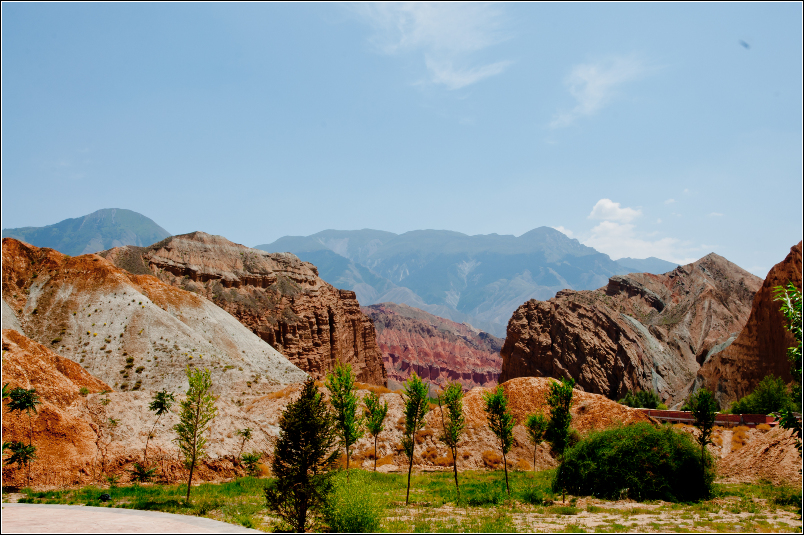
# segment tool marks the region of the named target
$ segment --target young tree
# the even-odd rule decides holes
[[[217,411],[215,404],[215,398],[210,391],[212,387],[211,374],[209,370],[192,369],[188,366],[186,370],[189,384],[185,400],[181,402],[180,422],[173,427],[177,435],[176,441],[183,456],[189,471],[186,499],[189,503],[192,478],[197,460],[204,457],[207,440],[204,434]]]
[[[152,436],[160,418],[171,409],[172,405],[175,401],[174,394],[164,389],[163,390],[155,393],[149,406],[149,410],[155,413],[157,418],[153,426],[146,439],[143,459],[143,463],[147,468],[147,450],[149,441]]]
[[[249,426],[245,428],[237,430],[235,435],[242,437],[242,441],[238,457],[241,460],[243,456],[242,452],[244,448],[246,442],[252,438],[252,431]]]
[[[377,461],[377,443],[378,435],[383,431],[384,425],[384,421],[386,417],[388,409],[388,405],[387,401],[381,404],[379,395],[373,392],[369,392],[368,396],[364,396],[366,428],[374,440],[374,470],[376,473]]]
[[[513,444],[513,429],[515,424],[514,419],[507,406],[507,400],[502,385],[498,385],[496,389],[492,392],[483,394],[483,398],[485,402],[485,411],[487,415],[489,428],[500,441],[503,457],[507,492],[510,497],[510,489],[507,468],[507,460],[506,456]]]
[[[705,449],[706,445],[712,443],[711,438],[715,422],[718,405],[711,392],[704,388],[691,395],[686,404],[692,413],[694,420],[693,424],[700,432],[697,440],[701,446],[701,452],[702,476],[705,480]]]
[[[544,438],[548,423],[547,417],[540,413],[538,414],[529,414],[526,419],[525,423],[525,427],[534,446],[533,457],[533,470],[535,473],[536,463],[536,448],[541,443]]]
[[[791,363],[791,372],[794,382],[792,390],[792,397],[797,400],[801,400],[802,366],[802,291],[796,287],[792,282],[788,282],[787,287],[779,286],[774,289],[775,294],[774,299],[782,303],[780,309],[785,317],[787,324],[787,328],[794,336],[797,342],[795,346],[788,348],[788,359]],[[780,424],[787,429],[792,429],[796,439],[796,448],[801,452],[802,424],[793,414],[789,407],[782,414]]]
[[[403,393],[405,424],[404,434],[402,438],[403,451],[409,460],[409,467],[407,483],[406,504],[407,506],[409,503],[410,482],[414,457],[415,443],[415,435],[424,425],[425,417],[429,409],[428,386],[422,381],[414,371],[405,384],[403,389]]]
[[[568,444],[569,440],[569,432],[571,421],[571,414],[570,410],[572,402],[574,379],[565,379],[558,382],[551,383],[547,399],[548,404],[550,408],[550,419],[547,426],[545,435],[552,448],[558,455],[562,455]]]
[[[298,400],[288,405],[279,420],[280,434],[275,447],[272,468],[275,478],[264,488],[268,508],[275,512],[296,532],[304,532],[308,524],[308,510],[317,510],[324,505],[332,489],[331,474],[336,462],[338,450],[333,450],[337,443],[335,423],[312,378],[308,378]]]
[[[42,404],[41,403],[35,389],[28,390],[21,387],[17,387],[8,393],[10,400],[7,406],[9,413],[16,411],[26,411],[29,421],[29,442],[28,449],[24,450],[19,449],[19,453],[18,458],[24,458],[28,460],[25,463],[27,470],[27,477],[29,484],[31,479],[30,470],[30,462],[36,458],[35,453],[35,449],[32,443],[33,433],[31,412],[36,413],[37,411],[36,405]]]
[[[20,469],[24,466],[28,467],[27,474],[27,481],[30,486],[30,463],[36,459],[36,447],[32,445],[26,445],[22,442],[15,441],[8,443],[4,443],[4,448],[7,447],[12,454],[6,459],[5,464],[16,464]]]
[[[347,476],[350,465],[350,447],[356,443],[364,434],[362,427],[363,419],[357,412],[358,398],[354,391],[354,383],[355,379],[350,364],[337,364],[332,374],[328,372],[326,384],[331,396],[331,403],[333,407],[337,431],[341,445],[345,448]]]
[[[452,454],[453,462],[454,476],[458,501],[460,501],[460,491],[458,482],[457,461],[457,448],[462,434],[465,427],[465,418],[463,415],[462,398],[463,400],[463,388],[461,384],[456,382],[451,382],[438,398],[442,422],[442,435],[439,439],[446,444]],[[445,406],[447,413],[445,418],[444,410]]]

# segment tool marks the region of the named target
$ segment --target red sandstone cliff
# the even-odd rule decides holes
[[[780,310],[780,302],[773,300],[773,288],[786,285],[791,281],[800,291],[802,287],[802,241],[793,246],[785,259],[771,269],[754,299],[749,317],[745,326],[731,345],[708,359],[699,370],[695,385],[705,387],[714,392],[722,406],[749,394],[762,378],[771,374],[781,377],[786,381],[792,380],[789,363],[786,355],[787,349],[796,343],[795,337],[785,328],[786,322]]]
[[[360,311],[354,292],[336,289],[321,279],[315,266],[288,253],[268,253],[231,242],[222,237],[196,232],[190,234],[173,236],[146,248],[127,246],[99,253],[115,264],[131,272],[152,274],[167,283],[204,296],[226,311],[302,369],[320,379],[339,362],[350,362],[359,381],[380,385],[386,385],[386,374],[372,321]]]
[[[377,340],[382,353],[390,387],[396,387],[405,381],[413,370],[425,381],[442,386],[451,381],[460,382],[467,390],[477,386],[493,386],[497,384],[501,362],[499,352],[503,341],[489,334],[406,305],[383,303],[360,309],[373,320],[377,333]]]
[[[664,275],[640,274],[612,277],[606,287],[593,291],[562,291],[547,302],[530,300],[517,309],[509,322],[502,357],[501,382],[522,376],[573,377],[580,388],[618,400],[630,389],[653,390],[669,405],[680,402],[690,389],[700,366],[711,350],[739,333],[747,321],[753,297],[761,284],[760,279],[716,254],[711,254],[693,263],[682,266]]]

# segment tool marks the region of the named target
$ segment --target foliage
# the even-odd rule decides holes
[[[337,458],[337,450],[333,450],[337,443],[335,423],[312,378],[308,378],[297,401],[290,403],[282,414],[279,421],[280,435],[275,447],[272,470],[275,477],[265,489],[266,505],[296,532],[303,532],[312,523],[307,511],[319,511],[326,501],[333,488],[331,477]]]
[[[155,467],[149,467],[146,465],[141,465],[135,462],[132,469],[130,470],[131,476],[133,481],[140,482],[149,482],[153,478],[155,471]]]
[[[186,499],[189,503],[192,478],[197,459],[204,457],[207,440],[204,434],[216,413],[215,398],[210,391],[212,387],[211,374],[208,369],[200,370],[187,367],[186,372],[189,384],[185,400],[181,402],[181,410],[178,423],[174,427],[177,436],[175,440],[189,470]]]
[[[570,425],[572,416],[570,412],[572,401],[574,383],[574,379],[562,379],[560,383],[556,382],[551,383],[547,398],[547,402],[550,408],[550,418],[545,435],[552,448],[558,455],[562,454],[568,445],[570,434]]]
[[[458,452],[458,445],[465,427],[465,418],[463,415],[463,388],[461,384],[456,382],[451,382],[438,398],[438,401],[441,413],[442,427],[442,435],[440,439],[449,449],[452,455],[454,476],[457,495],[460,501],[460,490],[458,482],[457,464]],[[446,416],[443,408],[446,407]]]
[[[250,452],[252,453],[241,454],[240,458],[242,463],[246,468],[248,475],[253,476],[258,476],[260,472],[258,465],[259,461],[261,457],[260,453],[256,452]]]
[[[774,299],[782,302],[780,309],[785,317],[787,324],[787,328],[793,335],[797,342],[796,346],[788,348],[788,359],[791,363],[791,372],[794,382],[792,390],[792,398],[798,401],[800,409],[802,374],[802,293],[791,281],[786,287],[779,286],[774,289],[775,294]],[[793,429],[797,439],[796,446],[801,454],[802,424],[792,413],[789,407],[783,411],[780,423],[785,429]]]
[[[706,445],[712,443],[711,438],[714,427],[718,405],[711,392],[704,388],[702,388],[690,396],[687,402],[694,419],[693,425],[699,430],[699,434],[696,438],[701,447],[701,468],[702,478],[706,481]]]
[[[538,414],[529,414],[526,419],[525,423],[525,427],[529,437],[534,446],[533,459],[533,470],[535,473],[536,467],[536,447],[541,443],[544,438],[549,420],[542,414]]]
[[[18,468],[22,468],[24,466],[28,467],[32,461],[36,459],[36,447],[32,445],[26,445],[24,442],[15,441],[8,443],[7,448],[12,454],[5,460],[5,464],[17,464]]]
[[[149,441],[153,434],[155,428],[161,416],[169,411],[175,401],[173,393],[163,389],[163,391],[155,392],[148,409],[156,414],[157,418],[153,426],[146,439],[143,458],[144,462],[147,462],[147,450]]]
[[[26,459],[24,463],[27,469],[27,477],[29,484],[31,479],[30,470],[30,463],[37,458],[35,454],[36,449],[33,445],[33,435],[32,418],[31,413],[37,413],[36,405],[41,404],[39,397],[35,389],[26,389],[18,387],[8,392],[9,401],[7,407],[9,413],[16,411],[23,411],[27,413],[29,422],[29,443],[27,449],[23,449],[17,446],[17,459]],[[9,458],[14,458],[14,449],[13,443],[9,446],[13,455]],[[14,460],[20,467],[23,466]]]
[[[662,405],[661,400],[655,392],[651,391],[641,391],[643,390],[633,391],[629,390],[626,394],[624,398],[619,400],[618,403],[631,407],[638,408],[655,409],[659,409],[659,406]]]
[[[403,387],[403,394],[405,425],[404,434],[401,441],[404,453],[409,458],[408,485],[406,500],[406,505],[409,504],[410,483],[415,447],[415,435],[424,425],[424,420],[429,408],[428,394],[429,390],[428,386],[424,384],[415,372],[413,372]]]
[[[381,404],[379,396],[375,391],[370,391],[364,398],[365,410],[364,415],[366,424],[366,428],[374,440],[374,470],[376,473],[377,459],[377,440],[378,436],[382,431],[384,427],[384,423],[388,410],[388,405],[387,401]]]
[[[711,493],[714,476],[714,465],[710,462],[702,464],[697,448],[689,434],[675,430],[670,426],[655,427],[645,421],[636,424],[593,432],[565,452],[553,483],[553,491],[564,489],[575,495],[592,495],[599,498],[616,499],[627,497],[637,500],[660,499],[670,501],[693,501],[707,497]],[[702,479],[689,477],[689,474],[703,471],[706,476]],[[711,461],[711,456],[706,452],[706,460]]]
[[[363,419],[357,412],[358,399],[355,393],[355,378],[350,364],[337,364],[332,374],[328,372],[326,384],[331,396],[330,402],[333,406],[337,432],[341,446],[345,448],[346,458],[346,468],[349,469],[350,461],[350,447],[356,443],[363,435]]]
[[[236,430],[236,435],[242,437],[242,440],[238,457],[243,458],[242,452],[244,448],[246,442],[252,438],[252,431],[250,427],[245,428]]]
[[[330,530],[337,533],[369,533],[379,531],[382,514],[382,507],[376,495],[373,491],[368,472],[357,471],[351,479],[340,477],[334,477],[333,491],[323,510],[323,517]]]
[[[506,454],[509,452],[513,444],[513,429],[515,424],[514,419],[508,408],[507,400],[502,385],[498,385],[496,389],[492,392],[483,394],[488,423],[490,429],[500,441],[500,444],[503,455],[503,463],[505,471],[506,486],[508,494],[510,495],[510,488],[508,475]]]
[[[732,414],[768,414],[774,412],[781,412],[787,410],[792,410],[796,408],[794,401],[783,379],[772,375],[768,375],[758,384],[752,393],[733,403],[729,409]]]

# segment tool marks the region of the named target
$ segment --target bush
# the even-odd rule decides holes
[[[661,400],[657,394],[652,391],[641,391],[641,390],[633,392],[629,390],[623,399],[619,400],[619,403],[631,407],[635,408],[658,409],[661,404]]]
[[[795,404],[787,387],[782,378],[769,375],[764,378],[757,386],[752,393],[735,402],[728,411],[734,414],[767,414],[773,412],[780,412],[786,409],[796,410]]]
[[[322,511],[324,519],[332,532],[345,533],[356,533],[375,532],[379,530],[381,518],[381,506],[372,487],[370,475],[366,472],[359,470],[352,470],[348,481],[344,472],[334,478],[334,489]]]
[[[575,495],[590,495],[607,499],[619,499],[624,496],[639,500],[661,499],[668,501],[695,501],[710,496],[714,474],[714,463],[708,458],[704,479],[690,476],[702,472],[700,451],[690,436],[686,433],[677,431],[668,426],[657,428],[645,422],[591,433],[575,446],[567,450],[553,482],[553,490],[559,492],[563,489]],[[712,456],[707,452],[707,458]]]
[[[469,506],[500,505],[506,500],[507,496],[506,488],[502,484],[502,482],[492,481],[484,481],[477,485],[470,487],[466,495],[466,501]],[[468,487],[464,486],[465,490]]]

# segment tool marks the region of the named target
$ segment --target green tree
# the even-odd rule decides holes
[[[309,522],[308,514],[310,510],[317,511],[326,504],[328,496],[332,491],[331,475],[337,461],[337,437],[334,419],[318,391],[312,378],[308,378],[297,401],[290,403],[282,414],[279,421],[280,434],[275,447],[272,468],[275,479],[271,480],[264,490],[268,507],[277,514],[296,532],[304,532]]]
[[[552,448],[559,456],[562,455],[568,445],[570,433],[572,399],[573,395],[574,379],[568,379],[564,378],[559,382],[552,382],[550,385],[547,401],[550,408],[550,419],[548,423],[545,436]]]
[[[458,452],[458,444],[465,428],[465,418],[463,414],[463,388],[461,384],[457,382],[451,382],[438,397],[439,406],[441,414],[442,426],[442,435],[439,439],[446,444],[453,458],[453,468],[458,502],[460,500],[460,490],[458,480],[457,464]]]
[[[702,478],[706,479],[706,445],[712,443],[711,438],[715,422],[718,405],[712,393],[706,389],[702,388],[690,396],[686,404],[692,413],[694,420],[693,425],[700,431],[697,440],[701,447]]]
[[[536,449],[543,440],[545,435],[548,423],[547,417],[540,413],[538,414],[529,414],[526,419],[525,426],[530,439],[534,446],[533,457],[533,471],[536,472]]]
[[[236,430],[236,435],[242,437],[241,447],[237,458],[243,458],[242,452],[244,448],[246,442],[252,438],[252,431],[250,427],[245,428]]]
[[[732,414],[768,414],[774,412],[780,412],[792,409],[794,403],[787,386],[782,378],[769,375],[762,379],[753,392],[732,404],[729,410]]]
[[[659,409],[661,404],[661,400],[657,394],[652,391],[641,391],[643,390],[633,391],[629,390],[626,394],[624,398],[619,400],[618,403],[631,407],[638,408],[655,409]]]
[[[197,461],[205,456],[207,439],[204,435],[217,412],[215,404],[215,398],[210,392],[212,387],[211,372],[207,370],[191,369],[188,365],[186,372],[189,384],[185,400],[181,402],[181,410],[178,424],[173,427],[177,435],[176,441],[183,456],[189,472],[186,499],[189,503],[192,478]]]
[[[414,371],[403,387],[403,394],[405,425],[404,434],[401,440],[404,452],[409,461],[409,467],[407,483],[406,506],[409,502],[410,482],[414,457],[415,443],[415,435],[424,425],[426,415],[429,409],[428,387]]]
[[[374,392],[370,392],[363,399],[365,406],[365,414],[366,428],[374,440],[374,470],[376,473],[377,461],[377,443],[378,435],[383,431],[384,425],[384,421],[387,415],[388,407],[387,401],[381,404],[379,395]]]
[[[163,389],[163,391],[155,392],[148,409],[156,414],[156,420],[152,427],[152,429],[147,436],[144,450],[143,462],[147,467],[147,450],[149,441],[152,437],[156,426],[161,416],[169,412],[175,400],[173,393]]]
[[[507,492],[510,497],[510,490],[507,467],[507,460],[506,456],[513,444],[513,429],[515,424],[514,419],[508,408],[507,400],[502,385],[498,385],[494,391],[482,394],[485,404],[485,411],[487,415],[489,428],[500,441],[503,457]]]
[[[37,413],[36,405],[41,404],[39,397],[35,389],[25,389],[21,387],[17,387],[8,393],[9,401],[7,408],[11,414],[15,411],[26,412],[29,420],[29,445],[30,455],[26,453],[20,453],[21,458],[27,458],[26,466],[27,470],[27,477],[29,484],[31,479],[30,470],[30,462],[36,458],[35,453],[35,449],[32,442],[33,438],[32,418],[31,413]]]
[[[252,453],[241,454],[240,459],[243,464],[246,468],[248,475],[255,476],[259,474],[260,472],[258,465],[259,461],[261,457],[260,453],[256,452],[250,452]]]
[[[146,465],[141,465],[135,462],[132,469],[130,471],[132,480],[143,483],[149,481],[153,478],[156,468],[151,468]]]
[[[790,281],[786,287],[779,286],[774,289],[775,294],[774,299],[782,303],[780,309],[784,316],[787,323],[786,327],[793,335],[797,342],[795,346],[788,348],[788,359],[791,363],[791,372],[794,382],[792,390],[793,399],[801,401],[802,367],[802,292]],[[789,407],[782,414],[780,424],[787,429],[792,429],[796,437],[796,446],[801,454],[802,424],[793,414]]]
[[[354,385],[355,379],[350,364],[337,364],[332,374],[328,372],[326,384],[331,396],[330,402],[333,406],[337,432],[341,446],[345,447],[347,476],[350,465],[350,448],[365,434],[362,428],[363,418],[357,413],[358,399],[354,391]]]
[[[6,459],[5,464],[17,464],[18,468],[20,469],[24,466],[28,467],[27,474],[28,485],[30,482],[30,463],[36,459],[36,447],[32,445],[27,445],[22,442],[15,441],[8,443],[7,447],[12,454]]]

